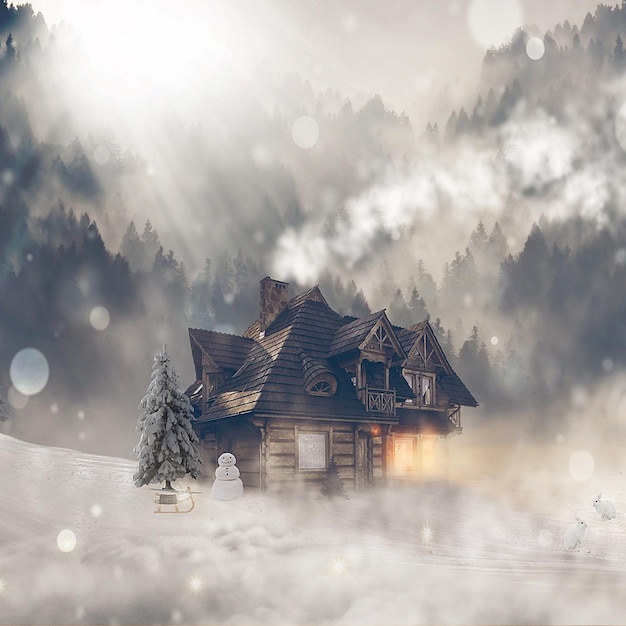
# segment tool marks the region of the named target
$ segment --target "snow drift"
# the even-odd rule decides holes
[[[4,500],[0,513],[0,622],[13,624],[40,623],[123,624],[127,623],[262,624],[585,623],[618,623],[626,613],[626,529],[623,516],[604,522],[592,507],[593,498],[603,490],[621,512],[626,509],[626,493],[619,480],[593,478],[576,493],[553,498],[545,481],[531,506],[516,506],[508,494],[511,487],[486,478],[472,484],[435,482],[351,495],[350,500],[326,501],[311,497],[281,499],[246,490],[240,501],[228,502],[210,499],[210,482],[177,480],[176,487],[197,490],[195,511],[186,515],[154,515],[154,490],[133,485],[134,462],[29,444],[0,434],[0,492]],[[571,552],[563,548],[563,534],[575,513],[586,518],[589,528],[581,547]],[[66,529],[75,533],[76,547],[63,553],[57,545],[58,534]]]

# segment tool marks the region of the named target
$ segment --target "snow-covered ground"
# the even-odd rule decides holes
[[[242,499],[230,503],[210,499],[211,482],[177,481],[176,487],[193,486],[197,507],[187,515],[155,515],[154,490],[133,487],[134,462],[33,445],[0,434],[0,622],[7,624],[42,623],[66,624],[165,623],[198,624],[324,624],[623,623],[626,609],[626,517],[603,522],[590,505],[599,490],[622,512],[626,511],[626,490],[620,475],[596,474],[573,489],[561,489],[562,481],[551,482],[536,469],[522,475],[486,475],[465,483],[452,480],[352,495],[350,500],[280,499],[246,491]],[[563,548],[563,530],[574,521],[574,513],[583,516],[590,526],[581,548],[570,553]],[[56,540],[65,528],[76,536],[75,549],[63,553]]]

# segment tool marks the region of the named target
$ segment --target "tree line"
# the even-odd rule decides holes
[[[596,230],[583,221],[566,227],[544,220],[533,226],[520,253],[509,253],[504,233],[497,222],[489,235],[482,221],[477,225],[465,250],[445,264],[438,283],[420,260],[411,279],[402,286],[393,277],[393,268],[385,268],[378,283],[361,287],[353,280],[346,282],[326,270],[318,282],[330,305],[344,315],[365,316],[371,311],[366,294],[383,303],[393,324],[405,326],[429,319],[449,359],[487,410],[554,402],[566,397],[577,384],[593,383],[624,364],[626,334],[621,329],[626,308],[620,295],[626,285],[625,228]],[[6,365],[23,345],[36,345],[49,357],[54,374],[53,384],[71,397],[104,392],[117,381],[111,372],[149,358],[153,345],[164,335],[178,354],[187,355],[186,327],[190,326],[240,334],[258,315],[258,280],[267,273],[241,251],[219,253],[191,278],[173,250],[166,250],[149,220],[140,231],[130,222],[117,253],[108,249],[95,222],[86,212],[79,216],[59,202],[46,216],[23,221],[18,210],[0,212],[0,233],[13,233],[13,237],[2,241],[3,268],[0,277],[0,356]],[[101,334],[89,324],[89,313],[95,306],[104,306],[111,315],[111,327]],[[137,353],[124,364],[120,362],[121,347],[129,330],[136,340]],[[292,285],[293,294],[311,285]],[[19,254],[10,252],[19,240]],[[11,386],[4,374],[3,387]]]

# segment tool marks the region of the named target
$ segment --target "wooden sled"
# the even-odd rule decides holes
[[[191,512],[195,506],[195,504],[190,486],[184,491],[164,491],[158,494],[154,501],[158,505],[154,513],[164,514],[187,513]],[[162,510],[162,507],[174,507],[174,510]],[[181,509],[178,505],[182,505]]]

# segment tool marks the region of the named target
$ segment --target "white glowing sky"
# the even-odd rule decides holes
[[[249,0],[180,0],[175,3],[159,0],[33,0],[33,10],[42,12],[48,24],[69,23],[82,39],[83,84],[91,80],[101,96],[116,97],[126,108],[149,99],[173,100],[191,97],[189,91],[205,88],[209,82],[214,93],[228,87],[237,75],[254,71],[254,63],[261,58],[280,71],[295,71],[321,89],[332,86],[349,98],[359,93],[379,93],[398,110],[419,109],[423,98],[446,84],[455,91],[460,83],[474,83],[486,48],[507,41],[518,24],[536,25],[545,30],[565,19],[581,24],[586,11],[594,9],[596,0],[556,0],[547,4],[541,0],[450,0],[443,2],[394,0],[385,4],[372,0],[287,3],[283,0],[268,0],[260,3]]]

